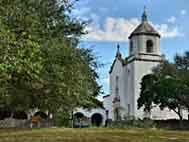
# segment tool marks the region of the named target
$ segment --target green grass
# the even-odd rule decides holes
[[[144,129],[108,129],[103,128],[79,129],[70,129],[53,128],[49,129],[44,129],[22,130],[0,130],[0,142],[189,142],[189,131],[168,131],[164,130]]]

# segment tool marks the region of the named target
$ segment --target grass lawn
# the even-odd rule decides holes
[[[70,129],[53,128],[49,129],[44,129],[22,130],[0,130],[0,142],[189,142],[189,131],[168,131],[164,130],[142,129],[108,129],[103,128],[79,129]]]

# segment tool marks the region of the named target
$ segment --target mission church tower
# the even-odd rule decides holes
[[[138,110],[137,103],[140,94],[141,82],[143,76],[152,73],[152,69],[158,66],[162,60],[160,49],[160,34],[150,25],[148,21],[148,17],[146,9],[145,9],[142,15],[141,23],[136,28],[129,36],[129,56],[124,59],[121,54],[119,49],[119,45],[118,45],[115,59],[112,65],[109,73],[110,75],[110,95],[105,97],[104,98],[104,105],[106,109],[107,114],[110,119],[117,120],[122,119],[126,117],[130,117],[139,118],[150,117],[153,119],[166,119],[177,118],[177,116],[174,112],[167,110],[162,111],[158,108],[154,108],[150,114],[143,111],[143,109]]]
[[[76,108],[78,109],[74,112],[74,115],[78,114],[82,114],[88,118],[90,118],[92,124],[99,122],[105,123],[107,119],[112,119],[113,121],[118,120],[138,118],[142,119],[147,117],[153,119],[159,120],[168,119],[179,119],[177,114],[167,108],[160,110],[159,107],[153,107],[150,113],[148,112],[144,112],[143,108],[138,109],[137,101],[140,95],[141,85],[142,78],[146,75],[152,73],[153,68],[157,67],[161,63],[163,59],[161,55],[160,48],[160,34],[149,24],[148,17],[146,9],[145,9],[142,15],[141,23],[137,26],[135,30],[130,34],[129,39],[129,56],[124,59],[119,49],[119,44],[117,47],[117,52],[109,73],[110,95],[104,96],[104,102],[103,100],[104,109],[98,108],[90,110],[91,111],[80,108]],[[183,118],[187,120],[187,111],[183,110]]]

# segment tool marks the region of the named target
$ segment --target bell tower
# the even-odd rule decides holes
[[[133,31],[129,37],[129,56],[133,56],[137,57],[141,55],[160,55],[160,34],[149,24],[148,19],[147,9],[145,8],[141,18],[141,24]]]
[[[128,114],[137,118],[142,118],[146,117],[146,113],[142,109],[138,110],[137,107],[138,109],[137,101],[140,95],[141,81],[143,77],[144,76],[148,74],[152,73],[153,68],[157,67],[160,63],[162,59],[160,49],[160,35],[150,24],[148,20],[148,16],[146,8],[145,8],[142,15],[141,20],[141,22],[131,34],[129,37],[129,56],[127,59],[127,64],[125,72],[126,72],[127,88],[126,86],[125,92],[127,92],[126,98]]]

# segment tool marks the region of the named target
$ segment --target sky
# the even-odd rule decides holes
[[[73,16],[79,19],[90,21],[86,29],[89,33],[83,37],[80,44],[80,47],[85,48],[92,48],[97,59],[101,63],[105,65],[98,70],[100,77],[99,82],[103,87],[104,95],[109,94],[109,73],[110,67],[115,57],[117,47],[117,44],[120,44],[120,50],[124,57],[128,56],[128,36],[136,27],[140,23],[142,14],[145,5],[147,9],[149,21],[154,27],[161,35],[161,52],[165,55],[168,60],[173,61],[175,53],[182,54],[186,51],[189,51],[189,0],[80,0],[74,5]]]

